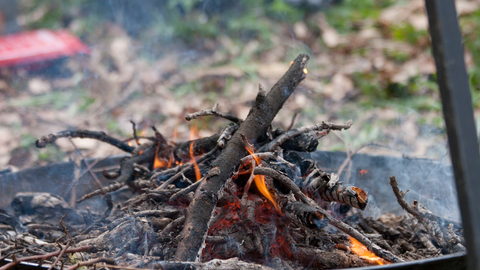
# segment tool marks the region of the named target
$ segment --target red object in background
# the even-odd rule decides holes
[[[44,29],[32,31],[14,34],[0,37],[0,67],[11,66],[15,66],[29,64],[33,64],[45,61],[52,60],[81,53],[88,54],[90,49],[82,43],[80,39],[64,30],[57,31]]]

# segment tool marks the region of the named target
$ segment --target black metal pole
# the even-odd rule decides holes
[[[437,80],[440,90],[451,156],[462,217],[467,248],[467,263],[468,269],[480,269],[480,155],[473,114],[472,102],[464,59],[464,52],[461,41],[461,36],[457,18],[454,0],[425,0],[426,4],[433,50],[437,71]]]

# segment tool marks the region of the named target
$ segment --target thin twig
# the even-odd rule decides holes
[[[458,248],[462,250],[466,249],[458,242],[462,242],[457,240],[458,238],[453,231],[453,223],[449,223],[452,228],[452,233],[448,232],[447,226],[441,227],[442,220],[436,218],[436,216],[432,215],[427,216],[425,214],[430,212],[425,207],[422,208],[418,201],[413,202],[412,206],[409,205],[404,198],[404,197],[408,190],[404,192],[399,189],[397,181],[395,176],[390,176],[390,184],[398,202],[404,210],[411,214],[421,223],[426,227],[428,232],[431,236],[437,243],[440,246],[445,247],[449,246],[451,249]]]
[[[296,119],[298,115],[298,111],[295,111],[290,123],[290,124],[286,130],[288,131],[291,130],[294,125]]]
[[[193,167],[193,163],[188,163],[181,171],[177,173],[173,176],[160,185],[157,189],[164,189],[178,179],[189,170]],[[197,164],[201,164],[200,163],[214,155],[217,150],[221,148],[217,145],[209,152],[205,154],[197,160]],[[164,171],[155,174],[151,177],[153,178],[164,173]]]
[[[49,268],[48,270],[52,270],[60,260],[63,255],[68,248],[71,244],[73,242],[69,241],[65,246],[62,250],[61,248],[61,252],[57,257],[57,258],[54,262]]]
[[[179,191],[171,196],[169,201],[173,201],[180,196],[184,194],[186,194],[192,191],[196,190],[196,189],[201,183],[203,179],[203,178],[198,181]]]
[[[85,195],[81,198],[76,201],[78,203],[95,196],[103,194],[107,194],[107,193],[115,191],[127,185],[127,183],[123,182],[115,182],[113,183],[100,189],[98,189],[92,192]]]
[[[409,205],[404,198],[405,194],[410,190],[403,191],[399,190],[398,183],[395,176],[391,176],[390,179],[390,184],[400,206],[409,213],[413,215],[415,217],[422,223],[426,221],[424,217],[422,216]]]
[[[104,186],[102,184],[96,175],[91,170],[91,169],[93,166],[94,165],[90,166],[90,165],[86,158],[73,141],[72,138],[68,138],[70,142],[77,152],[82,158],[87,167],[87,169],[86,171],[90,173],[92,177],[100,188]],[[79,176],[78,179],[80,178]]]
[[[110,136],[103,132],[92,131],[86,130],[65,130],[67,131],[62,131],[55,134],[51,134],[44,136],[37,140],[35,144],[37,148],[44,148],[47,144],[55,142],[59,138],[69,138],[67,137],[76,138],[87,138],[96,139],[112,145],[128,153],[132,153],[135,148],[122,141]]]
[[[228,120],[238,124],[239,124],[244,121],[243,120],[234,116],[228,114],[222,113],[217,110],[219,104],[217,103],[209,110],[204,110],[186,115],[185,118],[188,121],[195,119],[200,116],[212,116],[210,115],[221,117]]]
[[[261,153],[256,153],[246,156],[240,160],[240,164],[244,164],[252,160],[257,158],[260,159],[264,159],[269,158],[274,159],[279,162],[285,164],[291,168],[295,168],[297,166],[293,164],[282,158],[281,156],[271,152],[263,152]]]
[[[93,265],[97,263],[101,263],[116,264],[115,260],[112,258],[96,258],[98,259],[93,259],[88,261],[82,262],[80,262],[66,269],[67,270],[74,270],[80,267],[89,266]]]
[[[136,123],[132,120],[130,120],[130,121],[132,125],[133,133],[133,137],[139,147],[140,143],[141,144],[138,137],[136,127]]]
[[[29,256],[21,258],[17,258],[15,259],[11,262],[1,267],[0,266],[0,270],[5,270],[9,269],[22,262],[36,260],[43,260],[51,258],[60,254],[63,250],[59,250],[57,251],[40,255]],[[94,246],[82,246],[84,247],[73,248],[65,250],[63,253],[73,253],[91,250],[92,249],[94,249]]]

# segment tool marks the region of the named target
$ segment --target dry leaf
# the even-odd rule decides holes
[[[479,9],[480,5],[480,3],[478,0],[476,1],[455,1],[456,10],[458,15],[465,15],[470,14],[474,12]]]
[[[351,78],[341,73],[336,73],[332,78],[330,82],[323,89],[322,93],[337,102],[343,99],[349,90],[353,89],[353,82]]]
[[[307,25],[303,22],[301,21],[296,23],[295,23],[293,27],[293,31],[294,31],[296,37],[300,39],[306,39],[309,33]]]
[[[49,82],[41,79],[39,78],[34,78],[29,80],[28,85],[29,89],[32,94],[37,94],[35,95],[46,93],[50,91],[51,90],[51,86]]]
[[[346,38],[344,36],[340,36],[336,30],[328,24],[323,14],[319,14],[319,16],[317,16],[317,21],[318,25],[321,30],[321,35],[322,39],[326,45],[330,48],[336,47],[337,46],[346,42]]]

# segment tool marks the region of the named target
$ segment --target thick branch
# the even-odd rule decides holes
[[[273,119],[300,82],[306,77],[304,70],[309,58],[307,55],[299,55],[290,68],[266,96],[264,92],[260,91],[245,121],[241,123],[239,129],[235,133],[222,152],[213,163],[212,167],[219,167],[220,174],[211,178],[200,185],[196,191],[194,199],[188,208],[187,217],[184,228],[179,238],[180,240],[174,260],[183,261],[194,261],[198,258],[205,240],[206,235],[212,215],[214,207],[218,200],[218,196],[219,192],[238,164],[241,158],[245,156],[246,150],[240,135],[242,134],[251,140],[256,141],[258,137],[264,134],[270,125]]]

